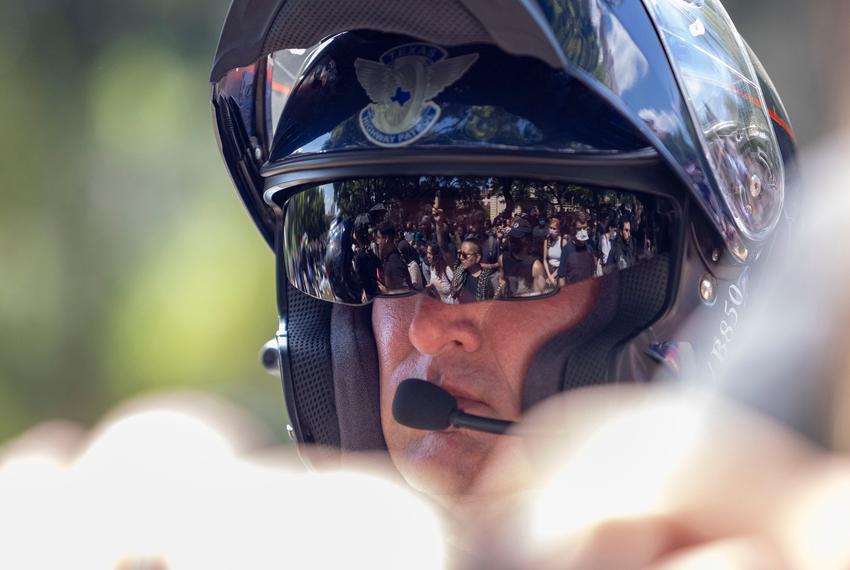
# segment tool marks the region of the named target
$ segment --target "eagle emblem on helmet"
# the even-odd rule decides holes
[[[428,132],[440,117],[441,109],[432,99],[436,97],[447,87],[459,80],[479,58],[477,53],[450,58],[444,49],[430,44],[412,43],[398,46],[382,54],[378,61],[357,58],[354,63],[357,78],[372,102],[359,112],[359,124],[364,135],[377,146],[396,147],[410,144]]]

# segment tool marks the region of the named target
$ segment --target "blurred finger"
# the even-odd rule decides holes
[[[775,543],[762,537],[737,537],[728,539],[715,541],[679,551],[667,557],[658,563],[651,566],[651,570],[713,570],[721,568],[732,568],[746,570],[782,570],[792,568],[783,559]]]

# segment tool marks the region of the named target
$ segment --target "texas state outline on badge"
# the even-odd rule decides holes
[[[377,62],[357,57],[354,63],[357,79],[373,102],[359,112],[360,128],[369,141],[377,145],[385,147],[398,147],[410,144],[428,132],[441,116],[441,108],[431,100],[462,77],[477,60],[479,56],[475,53],[449,58],[444,48],[424,43],[410,43],[398,46],[383,53]]]

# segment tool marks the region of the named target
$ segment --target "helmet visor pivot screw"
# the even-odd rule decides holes
[[[716,280],[713,276],[706,274],[701,279],[699,285],[699,295],[704,304],[713,304],[716,299],[716,295],[717,285]]]

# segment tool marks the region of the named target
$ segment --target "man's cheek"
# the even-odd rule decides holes
[[[391,357],[395,354],[403,354],[405,347],[409,345],[408,334],[410,324],[416,309],[417,295],[391,299],[378,298],[374,301],[372,318],[373,324],[373,330],[379,353],[383,356]]]

